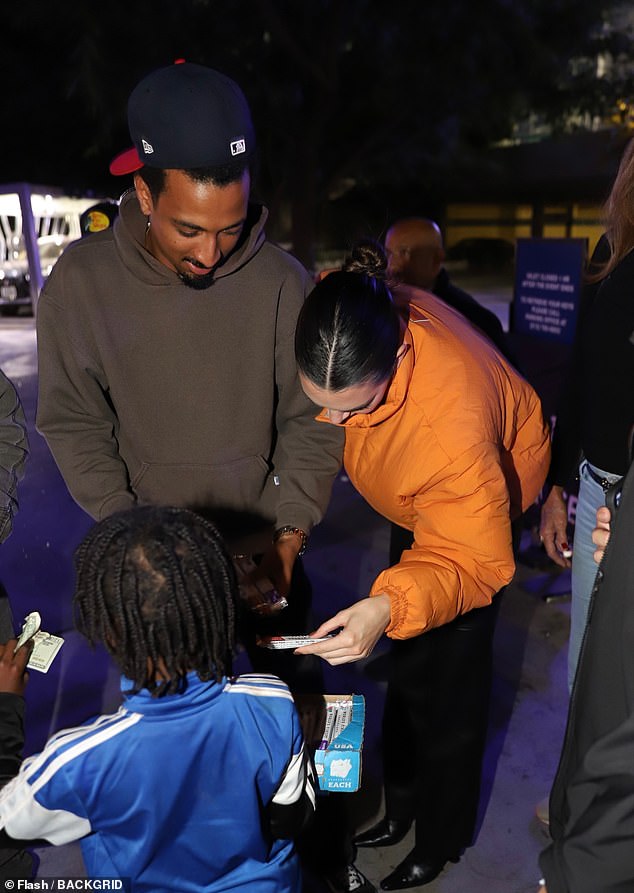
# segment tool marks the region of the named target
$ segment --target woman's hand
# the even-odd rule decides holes
[[[339,629],[339,633],[326,641],[312,645],[303,646],[295,650],[296,654],[315,654],[333,665],[351,662],[367,657],[371,652],[389,624],[391,614],[390,599],[386,594],[366,598],[339,612],[332,618],[324,623],[311,635],[315,637],[323,637]]]
[[[593,557],[598,565],[601,561],[610,536],[610,524],[611,518],[610,511],[607,507],[603,506],[597,509],[596,517],[597,521],[597,526],[592,533],[592,541],[597,547]]]
[[[570,558],[572,553],[568,544],[567,530],[568,524],[567,509],[563,494],[563,487],[553,486],[541,509],[540,528],[540,538],[544,545],[546,552],[553,562],[561,567],[567,568],[571,566]]]

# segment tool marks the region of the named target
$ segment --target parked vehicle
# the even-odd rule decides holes
[[[25,228],[19,194],[15,185],[3,188],[0,184],[0,314],[17,313],[21,307],[26,312],[32,312],[34,291],[33,282],[45,282],[55,262],[66,246],[82,236],[81,217],[84,212],[102,199],[94,197],[72,197],[56,194],[54,189],[47,193],[46,187],[30,187],[26,184],[16,184],[22,192],[30,197],[34,235],[37,241],[40,269],[34,272],[29,261],[26,245]]]
[[[26,250],[22,244],[17,253],[17,259],[4,261],[0,267],[0,313],[22,306],[31,306],[30,276],[28,260]],[[55,262],[64,249],[73,239],[69,237],[53,236],[46,236],[38,239],[38,244],[42,274],[44,282],[50,273]]]

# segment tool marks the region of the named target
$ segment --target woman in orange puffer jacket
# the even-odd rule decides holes
[[[400,285],[393,296],[384,279],[385,258],[377,245],[360,244],[342,270],[323,277],[304,303],[296,330],[296,354],[303,391],[323,409],[318,419],[345,427],[344,465],[351,482],[378,513],[413,532],[413,542],[397,564],[379,574],[368,595],[321,625],[315,636],[341,631],[327,641],[297,651],[316,654],[334,665],[367,657],[384,632],[392,641],[383,729],[386,817],[354,840],[358,846],[380,846],[399,842],[416,821],[415,849],[380,885],[385,890],[401,889],[429,882],[471,842],[475,824],[490,691],[492,641],[500,594],[515,572],[511,523],[536,500],[545,479],[550,458],[549,433],[537,394],[478,329],[430,293]]]

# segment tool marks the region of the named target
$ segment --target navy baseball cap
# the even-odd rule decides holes
[[[132,173],[145,165],[158,168],[183,170],[220,166],[251,157],[255,150],[255,137],[249,106],[241,89],[233,80],[221,73],[207,67],[179,60],[175,64],[156,70],[145,77],[133,90],[128,101],[128,126],[134,146],[116,156],[110,164],[110,172],[116,176]]]

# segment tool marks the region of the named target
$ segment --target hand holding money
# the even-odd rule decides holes
[[[28,679],[27,665],[32,649],[32,641],[28,640],[23,646],[19,647],[18,640],[14,638],[9,640],[6,644],[0,645],[0,692],[23,696]]]

